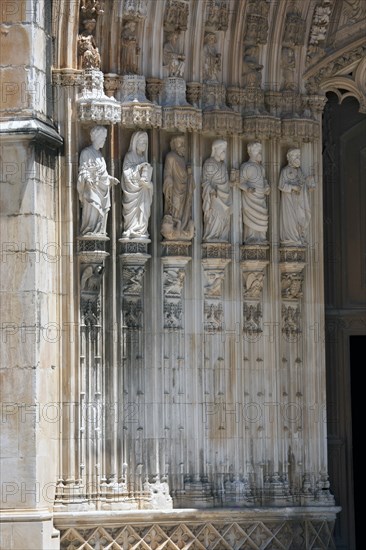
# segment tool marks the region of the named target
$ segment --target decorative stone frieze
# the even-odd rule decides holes
[[[203,131],[206,132],[218,135],[238,135],[242,133],[242,118],[240,114],[226,110],[223,111],[219,110],[214,110],[212,111],[204,111],[202,117],[203,121],[202,126]]]
[[[246,263],[251,262],[247,265],[262,265],[260,264],[266,265],[269,261],[269,245],[244,245],[240,247],[241,255],[241,261]]]
[[[84,79],[84,73],[82,70],[68,69],[52,69],[52,82],[53,86],[72,86],[81,87],[83,83]]]
[[[90,514],[84,521],[82,529],[75,518],[70,519],[61,515],[55,518],[56,528],[61,530],[61,550],[81,550],[86,543],[92,547],[103,540],[114,545],[116,549],[123,548],[130,550],[135,547],[147,548],[164,544],[167,548],[172,547],[184,548],[188,545],[199,550],[205,550],[208,546],[229,549],[250,544],[253,548],[262,546],[304,548],[306,541],[312,541],[322,550],[326,550],[332,546],[332,535],[335,519],[335,513],[326,507],[320,512],[316,507],[307,506],[302,513],[296,509],[289,520],[279,519],[279,508],[267,508],[262,512],[257,508],[251,512],[248,508],[244,510],[230,510],[230,514],[219,511],[196,510],[194,514],[188,510],[178,514],[175,510],[167,523],[166,515],[155,512],[138,513],[131,512],[131,517],[127,523],[124,516],[114,520],[118,522],[118,529],[103,517],[103,527],[97,525],[94,514]],[[205,501],[203,489],[201,485],[198,491],[204,505]],[[186,489],[193,489],[192,484],[187,482]]]
[[[198,109],[193,108],[187,104],[187,106],[179,107],[162,107],[162,128],[166,130],[173,130],[183,132],[187,131],[190,132],[196,132],[202,130],[202,112]]]
[[[281,122],[279,118],[263,115],[261,116],[243,116],[243,136],[250,139],[258,139],[262,140],[273,139],[277,139],[281,137]]]
[[[318,139],[320,135],[320,126],[318,121],[307,119],[298,119],[283,119],[281,122],[281,131],[283,139],[288,139],[294,141],[312,142]]]

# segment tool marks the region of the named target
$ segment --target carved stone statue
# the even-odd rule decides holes
[[[203,66],[204,80],[218,82],[218,74],[221,69],[221,54],[217,53],[216,47],[217,39],[215,33],[207,32],[204,37],[203,58]]]
[[[96,23],[96,19],[84,19],[83,21],[84,29],[78,37],[78,43],[79,65],[82,69],[94,69],[99,70],[101,65],[101,60],[100,56],[99,51],[96,45],[94,34]]]
[[[259,50],[257,46],[252,45],[248,45],[245,49],[243,61],[243,82],[246,87],[254,87],[256,88],[261,86],[263,65],[259,64],[258,59],[258,55]]]
[[[185,61],[185,56],[177,50],[177,43],[180,33],[177,31],[173,31],[168,33],[167,40],[164,45],[163,50],[163,62],[168,71],[168,76],[173,77],[182,77],[184,73]]]
[[[295,52],[293,48],[289,47],[283,47],[281,54],[281,63],[283,79],[283,83],[282,88],[285,90],[296,90],[295,75],[296,68],[295,63]]]
[[[192,174],[191,167],[186,165],[184,158],[185,152],[185,140],[184,136],[176,136],[170,141],[171,150],[167,155],[165,162],[163,190],[164,196],[164,216],[161,231],[166,240],[192,240],[194,233],[194,223],[192,219],[192,199],[195,186]]]
[[[245,286],[244,294],[246,298],[254,298],[256,299],[260,297],[263,289],[264,279],[264,272],[252,272],[248,274]]]
[[[107,215],[110,208],[110,183],[117,184],[118,180],[108,174],[105,161],[99,150],[104,146],[107,134],[107,128],[100,126],[95,126],[90,133],[92,144],[81,151],[79,163],[79,172],[77,186],[80,201],[82,205],[82,217],[81,222],[80,235],[105,235],[106,231]]]
[[[137,40],[136,31],[136,22],[132,20],[128,20],[125,24],[121,36],[121,44],[122,48],[121,53],[121,70],[122,74],[138,74],[138,58],[140,50]]]
[[[265,171],[262,165],[262,145],[258,142],[253,142],[248,144],[247,148],[249,155],[249,161],[242,164],[240,168],[240,180],[239,187],[242,191],[242,210],[244,226],[244,242],[247,244],[256,244],[265,243],[268,226],[268,217],[267,196],[270,192],[270,188],[265,177]]]
[[[315,185],[313,176],[305,177],[300,167],[301,161],[301,151],[297,148],[290,148],[287,154],[288,165],[283,168],[280,175],[279,188],[281,192],[280,223],[280,239],[282,244],[295,245],[304,246],[307,241],[306,235],[311,216],[308,191],[314,189]]]
[[[153,192],[153,185],[151,179],[153,170],[147,159],[148,153],[148,136],[146,132],[138,131],[132,135],[129,149],[124,159],[123,165],[122,182],[121,181],[123,194],[122,199],[124,226],[123,238],[148,238],[149,236],[147,229],[150,215]]]
[[[220,139],[213,141],[211,157],[205,161],[203,166],[202,181],[202,192],[204,219],[204,231],[203,240],[206,242],[229,242],[230,221],[232,210],[232,201],[230,185],[228,174],[225,162],[227,149],[227,142]]]

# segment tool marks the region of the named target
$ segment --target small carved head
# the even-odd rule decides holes
[[[288,150],[287,155],[287,159],[290,166],[296,168],[300,167],[301,161],[301,152],[299,148],[293,147]]]
[[[224,161],[226,157],[227,146],[227,142],[226,141],[222,139],[218,139],[213,142],[212,147],[212,152],[211,156],[215,158],[215,160],[220,161]]]
[[[252,141],[254,142],[250,142],[247,146],[247,150],[251,161],[260,162],[262,161],[262,144],[258,141]]]
[[[175,151],[178,155],[183,157],[185,156],[186,148],[185,138],[182,134],[182,136],[179,135],[172,138],[170,142],[170,146],[172,151]]]
[[[106,140],[107,134],[107,129],[103,126],[98,125],[98,126],[93,127],[90,132],[90,135],[92,143],[95,149],[99,150],[100,149],[104,146]]]

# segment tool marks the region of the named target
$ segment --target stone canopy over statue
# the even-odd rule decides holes
[[[230,184],[227,168],[225,163],[227,148],[227,142],[220,139],[213,141],[211,157],[205,161],[203,166],[202,181],[202,194],[204,218],[204,233],[203,238],[204,242],[228,242],[229,240],[231,213],[232,213],[232,200]]]
[[[309,191],[315,188],[314,178],[311,176],[305,177],[300,167],[301,161],[301,153],[299,148],[290,148],[287,154],[288,165],[283,168],[280,175],[279,188],[281,192],[280,221],[280,238],[281,244],[293,246],[304,246],[307,242],[307,231],[311,217],[309,198]]]
[[[244,226],[244,240],[245,244],[263,244],[267,242],[268,218],[267,196],[270,192],[270,188],[266,179],[264,167],[262,165],[262,145],[258,142],[250,142],[247,147],[249,156],[249,160],[241,165],[240,170],[240,180],[239,187],[242,192],[242,211]]]
[[[162,223],[161,232],[166,240],[192,240],[194,233],[194,223],[192,219],[192,205],[193,191],[195,187],[191,166],[187,165],[184,158],[186,146],[184,136],[176,136],[170,142],[171,150],[167,155],[164,168],[164,181],[163,185],[164,201],[164,217]]]
[[[81,151],[80,155],[77,188],[80,201],[82,205],[82,214],[80,232],[80,236],[93,235],[105,235],[106,231],[107,215],[110,208],[110,183],[117,184],[118,180],[108,174],[105,161],[100,151],[105,142],[107,134],[107,128],[100,126],[95,126],[90,133],[92,144]]]
[[[148,162],[148,136],[146,132],[138,131],[132,134],[129,149],[123,161],[122,178],[122,189],[123,193],[122,198],[124,225],[123,239],[149,239],[148,224],[150,216],[151,206],[153,195],[153,185],[151,180],[153,168]]]

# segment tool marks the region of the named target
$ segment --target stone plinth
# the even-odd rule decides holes
[[[109,239],[106,235],[87,235],[83,236],[79,236],[77,239],[77,253],[80,259],[81,263],[102,263],[109,254],[106,250],[106,245]]]
[[[55,516],[55,525],[61,534],[61,550],[80,550],[86,542],[93,546],[97,540],[103,537],[130,550],[138,545],[142,547],[151,547],[160,544],[180,546],[182,539],[186,545],[203,550],[210,548],[240,548],[249,544],[253,547],[284,548],[297,548],[307,550],[315,547],[324,550],[332,547],[332,533],[336,515],[341,509],[333,506],[299,508],[288,506],[284,508],[272,507],[253,508],[244,510],[232,509],[210,510],[178,509],[161,512],[156,511],[102,512],[74,514],[60,513]],[[129,541],[124,545],[125,540]]]
[[[81,93],[77,100],[77,104],[79,119],[83,122],[92,122],[102,124],[114,124],[120,122],[121,118],[121,107],[114,97],[105,95],[104,90],[104,75],[100,70],[84,70],[83,80],[81,88]]]

